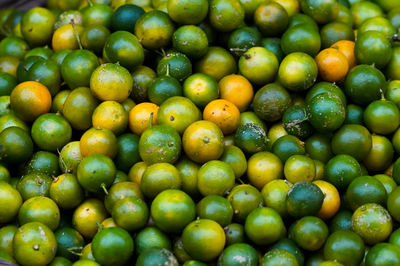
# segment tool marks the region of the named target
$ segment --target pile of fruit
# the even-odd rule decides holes
[[[85,266],[152,265],[231,265],[296,266],[309,265],[332,266],[343,265],[400,266],[400,83],[400,0],[48,0],[46,7],[35,7],[25,12],[9,9],[0,11],[0,259],[19,265]]]

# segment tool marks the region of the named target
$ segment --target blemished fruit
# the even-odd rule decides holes
[[[0,147],[0,260],[23,266],[99,266],[146,265],[197,266],[211,265],[290,266],[373,266],[400,265],[400,24],[400,0],[47,0],[43,1],[0,1]]]

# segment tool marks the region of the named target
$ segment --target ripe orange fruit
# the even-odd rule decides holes
[[[157,124],[157,115],[159,107],[156,104],[148,102],[144,102],[137,105],[133,107],[129,113],[129,127],[131,131],[135,134],[140,136],[149,126],[149,122],[151,113],[153,113],[153,118],[152,123],[153,125]]]
[[[114,158],[118,152],[117,139],[113,132],[111,130],[104,128],[91,128],[85,132],[82,136],[80,140],[80,150],[83,157],[85,157],[91,154],[102,154],[107,156],[111,158]]]
[[[203,163],[220,158],[223,153],[224,149],[223,133],[219,127],[213,123],[209,121],[200,120],[193,123],[188,127],[186,129],[182,137],[182,144],[185,152],[188,157],[193,161],[199,163]]]
[[[349,64],[347,58],[337,49],[332,48],[328,48],[319,52],[315,59],[318,67],[318,71],[321,78],[326,81],[333,82],[339,81],[343,79],[346,75],[349,69]]]
[[[354,41],[346,40],[340,40],[332,45],[331,48],[334,48],[340,51],[346,57],[349,64],[349,69],[353,68],[357,64],[356,59],[354,53],[354,49],[355,43]]]
[[[339,193],[335,186],[334,186],[328,182],[321,180],[317,180],[313,182],[313,183],[319,187],[323,193],[324,195],[324,199],[323,204],[317,216],[323,220],[327,220],[334,216],[339,209],[341,204],[340,197]]]
[[[218,99],[208,103],[203,112],[203,119],[215,123],[219,127],[220,127],[224,135],[228,135],[232,133],[236,130],[239,125],[240,119],[240,112],[238,108],[232,103],[226,100],[222,99]]]
[[[224,99],[229,101],[237,106],[241,112],[245,111],[251,102],[254,94],[252,85],[244,76],[235,74],[234,74],[223,77],[218,84],[221,99]]]
[[[18,84],[11,93],[10,97],[10,101],[11,107],[18,116],[25,121],[29,122],[34,120],[42,114],[46,113],[50,111],[52,101],[50,92],[45,86],[38,82],[32,81],[29,81]]]

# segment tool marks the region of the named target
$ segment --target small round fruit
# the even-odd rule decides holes
[[[252,211],[247,217],[245,223],[245,230],[246,234],[252,242],[258,245],[267,245],[275,242],[286,235],[286,229],[282,219],[276,211],[270,208],[266,207],[261,207]]]
[[[197,259],[204,261],[211,261],[217,257],[221,253],[224,248],[225,244],[225,233],[222,227],[217,223],[211,220],[205,219],[199,219],[194,221],[187,225],[183,231],[182,236],[182,240],[183,246],[186,251],[192,258]]]

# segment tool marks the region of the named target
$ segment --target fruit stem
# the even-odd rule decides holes
[[[229,49],[231,53],[232,52],[239,56],[243,56],[244,53],[247,52],[247,49],[243,48],[231,48]],[[248,59],[247,57],[246,59]]]
[[[104,183],[103,184],[102,182],[101,187],[105,193],[107,195],[108,195],[108,191]]]
[[[104,229],[102,225],[101,225],[99,221],[96,221],[96,223],[100,231],[102,231]]]
[[[80,247],[69,247],[71,248],[67,248],[67,251],[74,255],[80,256],[82,255],[81,250],[82,252],[82,248]],[[77,252],[78,251],[80,252]]]
[[[153,114],[154,116],[153,112],[150,113],[149,124],[149,128],[152,128],[153,124]]]
[[[170,74],[170,64],[168,63],[166,67],[167,68],[166,71],[166,76],[169,76]]]
[[[71,24],[73,28],[74,33],[78,43],[80,50],[84,50],[83,49],[79,35],[76,29],[74,19],[71,19]]]
[[[161,47],[161,52],[162,56],[166,56],[166,53],[164,49],[162,48]]]
[[[381,100],[384,101],[386,100],[384,93],[382,89],[379,89],[381,94]]]

